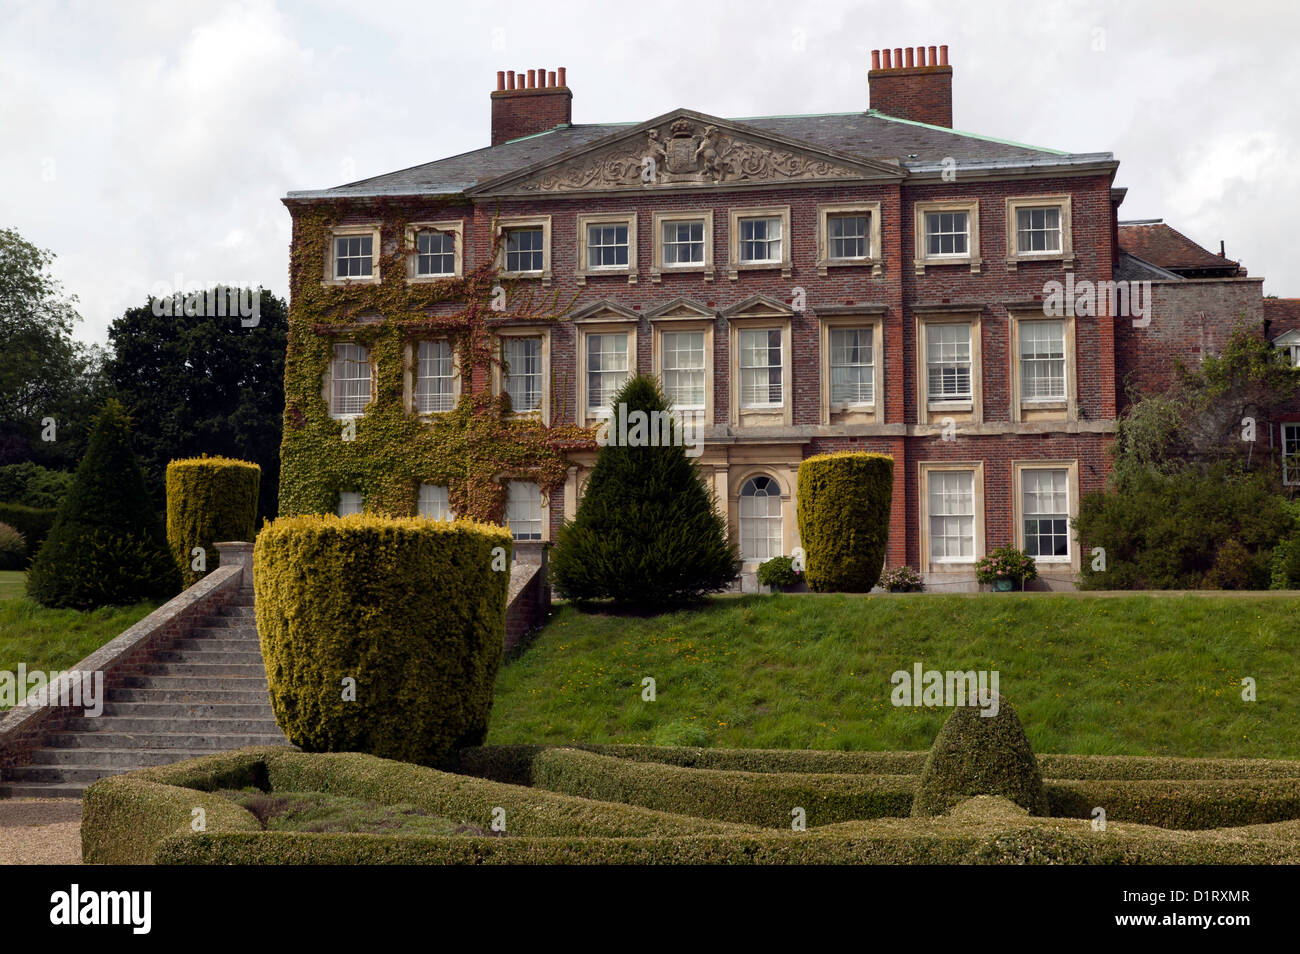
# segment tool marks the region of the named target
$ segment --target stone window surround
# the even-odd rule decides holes
[[[1077,459],[1012,459],[1013,542],[1017,549],[1025,550],[1022,472],[1026,470],[1067,470],[1069,518],[1072,522],[1078,515],[1080,495],[1079,490],[1079,465]],[[1034,557],[1036,562],[1055,567],[1069,567],[1074,574],[1080,572],[1080,548],[1076,530],[1069,526],[1070,552],[1068,559],[1056,557]]]
[[[844,413],[864,414],[864,420],[852,423],[880,423],[883,418],[884,353],[883,342],[883,313],[867,313],[859,315],[835,315],[831,317],[819,317],[819,358],[821,383],[820,394],[821,424],[830,425],[834,416]],[[833,405],[831,399],[831,365],[830,330],[844,328],[870,329],[872,333],[873,365],[873,401],[869,404]]]
[[[751,271],[780,269],[782,278],[790,278],[792,274],[792,256],[791,213],[790,206],[773,206],[732,208],[728,209],[729,231],[729,260],[727,273],[729,280],[737,280],[740,271]],[[782,223],[782,257],[780,261],[747,263],[740,260],[740,223],[742,219],[754,219],[758,218],[779,218]]]
[[[978,424],[983,422],[982,365],[982,316],[978,310],[952,311],[915,313],[917,367],[916,380],[918,425],[931,424],[944,417],[959,414],[966,416],[965,423]],[[940,323],[956,323],[970,325],[971,350],[971,378],[972,398],[968,401],[930,401],[928,395],[928,382],[926,326]]]
[[[781,415],[782,419],[776,426],[792,426],[793,385],[792,376],[792,314],[764,314],[728,315],[729,380],[730,396],[729,420],[732,426],[752,426],[746,422],[745,417]],[[781,407],[761,408],[740,408],[739,331],[744,330],[760,330],[779,329],[782,334],[782,386],[783,400]]]
[[[870,266],[873,278],[881,277],[883,261],[881,253],[881,202],[818,204],[817,209],[817,273],[821,278],[827,275],[829,267]],[[867,238],[870,254],[863,258],[841,259],[830,258],[829,218],[834,215],[861,214],[870,216]]]
[[[328,228],[329,238],[322,275],[322,286],[339,286],[367,284],[380,284],[381,278],[382,241],[380,223],[373,222],[351,225],[336,225]],[[335,278],[335,239],[340,237],[363,236],[372,236],[372,271],[370,277],[342,278]]]
[[[797,479],[797,466],[793,471],[786,465],[753,462],[724,468],[722,472],[727,483],[726,505],[728,522],[733,539],[739,545],[740,534],[739,515],[739,503],[741,490],[749,479],[758,476],[768,476],[779,486],[782,514],[782,531],[783,555],[789,555],[798,544],[796,503],[794,489]],[[742,564],[743,569],[754,570],[761,561],[745,560]]]
[[[1006,201],[1007,250],[1006,265],[1008,271],[1016,272],[1019,262],[1042,261],[1060,261],[1066,270],[1074,269],[1074,255],[1072,239],[1072,196],[1068,193],[1027,196],[1007,196]],[[1017,209],[1024,207],[1042,207],[1051,205],[1059,206],[1061,221],[1061,250],[1056,252],[1021,253],[1018,248]]]
[[[605,419],[605,415],[592,415],[587,405],[587,370],[586,355],[587,337],[591,334],[627,334],[628,372],[629,377],[638,374],[637,339],[639,319],[628,317],[620,318],[607,313],[588,319],[577,319],[573,322],[575,327],[576,403],[576,417],[580,426],[593,426]]]
[[[601,213],[579,213],[576,220],[577,262],[575,273],[577,284],[585,286],[587,277],[598,276],[626,276],[628,284],[636,284],[638,276],[637,212],[605,212]],[[623,224],[627,226],[628,236],[628,265],[612,267],[589,267],[588,262],[588,225]]]
[[[496,338],[494,349],[497,360],[493,362],[492,379],[492,394],[498,396],[504,394],[503,351],[503,339],[507,337],[541,337],[541,375],[542,379],[541,394],[541,405],[539,411],[511,412],[509,419],[540,419],[545,426],[551,426],[551,328],[549,324],[524,324],[499,327],[493,331]]]
[[[652,374],[662,383],[663,362],[662,351],[662,335],[666,332],[704,332],[704,341],[705,405],[703,410],[704,420],[710,426],[714,420],[714,341],[715,319],[703,316],[697,318],[664,316],[650,318],[652,342]]]
[[[914,206],[914,264],[916,276],[924,275],[927,266],[968,265],[972,274],[979,274],[981,270],[979,204],[978,199],[948,199],[915,201]],[[968,212],[968,254],[964,256],[929,256],[927,247],[925,221],[926,214],[937,212]]]
[[[1012,422],[1047,420],[1078,421],[1076,319],[1071,315],[1056,317],[1043,315],[1040,307],[1037,311],[1008,308],[1009,342],[1008,346],[1010,397],[1010,418]],[[1064,324],[1066,395],[1065,400],[1022,401],[1019,338],[1021,322],[1036,320],[1060,321]]]
[[[463,220],[454,220],[413,222],[408,224],[406,231],[406,246],[412,250],[407,256],[407,282],[413,284],[433,283],[463,276],[464,260],[464,231]],[[418,253],[415,251],[418,233],[428,231],[451,232],[454,236],[454,272],[448,275],[417,275]]]
[[[946,461],[918,461],[919,562],[921,572],[974,572],[974,563],[986,555],[985,526],[984,462],[980,460],[972,461]],[[973,509],[973,528],[974,532],[973,555],[970,562],[933,561],[930,555],[930,546],[928,474],[940,471],[972,471]]]
[[[462,395],[461,355],[454,336],[425,333],[407,340],[403,344],[404,379],[403,396],[403,406],[406,413],[430,420],[451,412],[417,412],[415,402],[416,380],[418,373],[418,346],[421,342],[446,341],[450,344],[452,360],[453,408]]]
[[[550,516],[550,497],[545,488],[541,486],[536,474],[523,474],[502,473],[495,475],[495,480],[502,487],[503,502],[508,491],[507,486],[509,482],[531,483],[538,486],[540,496],[541,516],[541,541],[514,541],[515,547],[522,543],[546,543],[551,541]],[[502,526],[507,528],[505,512],[503,510],[502,521]]]
[[[706,283],[714,279],[713,210],[684,209],[657,211],[652,212],[652,255],[651,282],[660,282],[662,274],[691,273],[701,273]],[[701,264],[679,265],[665,265],[663,261],[663,228],[664,222],[699,221],[703,223],[704,260]]]
[[[553,277],[552,264],[552,232],[550,215],[535,215],[533,216],[506,216],[495,219],[493,225],[493,241],[498,243],[496,261],[496,267],[500,276],[508,278],[540,278],[542,286],[550,286]],[[510,272],[505,269],[506,251],[505,232],[510,229],[540,228],[543,233],[542,245],[543,267],[541,271]]]

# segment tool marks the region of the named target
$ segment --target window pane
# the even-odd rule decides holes
[[[749,263],[764,262],[779,262],[782,258],[782,218],[744,218],[739,220],[740,236],[740,261]]]
[[[1024,520],[1025,551],[1030,555],[1037,557],[1069,557],[1069,536],[1068,531],[1069,509],[1068,470],[1064,469],[1026,469],[1021,471],[1021,503]]]
[[[741,557],[748,561],[762,561],[782,554],[783,545],[782,530],[782,512],[779,486],[768,476],[757,476],[749,480],[743,485],[738,503]]]
[[[1294,423],[1284,423],[1282,429],[1283,473],[1284,483],[1291,485],[1300,484],[1300,424]]]
[[[665,221],[663,225],[662,247],[663,263],[667,265],[700,264],[704,262],[704,223],[700,221]]]
[[[440,485],[421,484],[419,490],[418,511],[421,516],[428,517],[433,519],[450,521],[456,518],[450,507],[448,487]]]
[[[933,323],[926,326],[927,379],[928,396],[930,400],[968,399],[972,396],[971,381],[971,325],[963,323]]]
[[[362,414],[371,397],[371,369],[368,349],[360,345],[349,343],[335,344],[331,373],[332,387],[332,413],[337,416]]]
[[[519,229],[507,229],[505,235],[505,247],[506,271],[513,272],[543,271],[543,228],[521,228]]]
[[[1032,208],[1017,208],[1017,249],[1019,253],[1050,252],[1059,252],[1061,248],[1061,210],[1059,206]]]
[[[832,215],[827,218],[829,245],[829,258],[834,259],[845,259],[862,258],[869,256],[868,239],[868,225],[869,217],[865,215]]]
[[[627,224],[612,224],[588,225],[587,258],[589,268],[607,268],[626,267],[628,263],[629,245]]]
[[[968,213],[963,211],[952,212],[928,212],[925,216],[927,253],[932,256],[963,256],[968,254]]]
[[[704,350],[705,332],[664,332],[661,341],[664,391],[666,395],[679,409],[702,409],[705,405],[705,355]]]
[[[507,483],[506,524],[515,540],[542,540],[542,517],[543,511],[539,486],[535,483],[516,481],[511,481]]]
[[[450,341],[440,340],[420,342],[418,346],[415,391],[415,404],[418,413],[432,413],[450,411],[454,405],[454,385],[453,362]]]
[[[608,410],[614,396],[627,380],[629,370],[628,337],[626,333],[612,334],[591,334],[586,336],[587,400],[588,410],[600,412]]]
[[[335,278],[367,278],[372,276],[373,235],[363,236],[339,236],[335,238]]]
[[[931,559],[938,561],[966,560],[974,557],[974,504],[972,471],[940,471],[927,474]]]
[[[506,390],[511,400],[512,409],[516,412],[528,412],[540,410],[542,393],[541,337],[508,336],[503,339],[502,352]]]
[[[453,275],[455,270],[455,235],[451,233],[429,231],[418,233],[416,243],[417,252],[416,261],[416,275],[421,276],[434,276]]]
[[[340,492],[337,512],[339,516],[346,516],[352,514],[357,514],[363,512],[363,501],[362,494],[358,492],[343,491],[345,492]]]
[[[762,330],[742,329],[739,334],[740,398],[743,407],[763,407],[780,406],[783,402],[781,331],[777,329]]]
[[[872,329],[837,329],[830,330],[831,401],[835,404],[863,404],[872,402],[874,381]]]
[[[1024,400],[1062,399],[1066,397],[1065,323],[1060,321],[1035,321],[1023,321],[1019,328],[1020,347],[1021,393]]]

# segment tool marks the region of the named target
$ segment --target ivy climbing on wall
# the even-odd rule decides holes
[[[428,201],[417,207],[395,200],[374,202],[366,211],[370,221],[381,221],[380,282],[325,285],[322,281],[334,226],[358,220],[356,203],[325,202],[296,206],[290,277],[292,292],[288,336],[285,419],[281,451],[280,511],[285,514],[334,513],[340,491],[360,491],[365,511],[403,517],[416,514],[419,484],[447,485],[451,509],[459,515],[498,524],[503,521],[506,479],[535,480],[548,495],[561,489],[568,465],[566,452],[594,447],[594,431],[569,424],[544,425],[538,420],[511,416],[508,396],[491,394],[492,366],[498,361],[492,329],[513,323],[557,321],[572,305],[555,295],[538,297],[527,284],[503,281],[490,254],[487,263],[459,277],[428,283],[407,282],[408,222],[430,218]],[[449,338],[459,363],[463,391],[453,411],[422,418],[406,408],[407,346],[431,337]],[[331,418],[325,389],[334,345],[343,340],[368,347],[375,384],[373,402],[353,424]],[[563,408],[555,408],[552,420],[564,420]],[[504,291],[505,310],[493,309]]]

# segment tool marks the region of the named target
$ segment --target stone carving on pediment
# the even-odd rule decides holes
[[[669,184],[712,184],[856,177],[863,173],[822,156],[811,156],[732,136],[711,125],[680,118],[669,126],[665,137],[658,128],[649,130],[641,149],[633,142],[620,143],[591,155],[581,156],[544,171],[518,186],[522,192],[547,193],[617,188],[638,188]]]

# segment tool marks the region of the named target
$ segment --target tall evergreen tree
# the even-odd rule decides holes
[[[147,495],[144,477],[132,448],[129,421],[120,403],[110,399],[99,414],[92,429],[87,452],[79,464],[72,486],[60,507],[54,525],[28,571],[27,594],[45,606],[81,609],[167,598],[179,591],[179,570],[167,546],[163,526]]]
[[[736,576],[740,565],[724,517],[717,512],[712,493],[704,487],[694,460],[687,455],[679,424],[668,416],[669,406],[652,377],[638,376],[629,380],[613,399],[607,439],[599,455],[575,518],[560,529],[551,563],[552,579],[561,593],[577,601],[608,599],[621,606],[664,608],[697,600],[705,593],[721,590]]]

